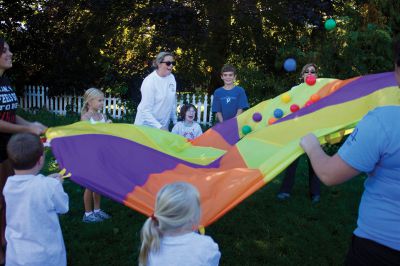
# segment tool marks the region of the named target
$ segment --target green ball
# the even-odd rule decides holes
[[[327,20],[326,21],[324,25],[325,29],[329,31],[334,29],[336,27],[336,23],[334,19],[331,18]]]
[[[242,133],[245,135],[251,132],[252,130],[250,126],[246,125],[242,127]]]

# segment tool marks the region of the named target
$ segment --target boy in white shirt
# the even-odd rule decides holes
[[[62,177],[58,174],[53,174],[48,177],[38,174],[44,164],[44,149],[39,137],[29,133],[21,133],[12,136],[7,146],[7,150],[10,161],[15,171],[15,175],[9,177],[3,191],[7,207],[6,214],[7,225],[5,234],[7,243],[6,256],[6,265],[21,265],[40,266],[44,265],[51,266],[61,266],[66,265],[66,253],[62,234],[58,217],[58,213],[66,213],[69,209],[68,205],[69,199],[62,186]]]

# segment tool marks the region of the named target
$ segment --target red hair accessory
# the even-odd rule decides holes
[[[152,221],[157,221],[157,219],[154,215],[154,212],[153,215],[152,213],[150,217]]]

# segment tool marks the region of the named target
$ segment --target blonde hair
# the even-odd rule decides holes
[[[152,64],[154,68],[158,69],[158,65],[161,64],[166,56],[169,56],[174,57],[174,55],[170,52],[160,52],[156,57],[153,62],[153,64]]]
[[[177,182],[166,185],[158,192],[156,200],[154,214],[145,221],[141,231],[141,238],[142,242],[139,257],[139,265],[143,266],[147,265],[149,255],[151,251],[158,252],[160,247],[160,240],[165,232],[183,229],[192,230],[198,226],[200,217],[200,203],[198,190],[193,185],[183,182]]]
[[[81,113],[82,115],[88,112],[88,104],[91,100],[96,98],[97,97],[104,97],[104,93],[100,90],[96,88],[90,88],[86,90],[84,94],[84,99],[83,106],[81,110]]]

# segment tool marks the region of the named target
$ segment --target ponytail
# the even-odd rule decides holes
[[[81,110],[81,115],[83,115],[88,112],[88,102],[85,102],[84,100],[83,106]]]
[[[156,252],[159,250],[160,246],[161,233],[158,227],[158,222],[156,218],[150,217],[145,221],[145,222],[142,228],[141,233],[141,240],[142,242],[139,257],[139,266],[146,266],[148,262],[148,258],[150,251],[154,251]]]
[[[139,266],[146,266],[148,263],[148,259],[151,252],[158,252],[160,248],[160,242],[164,233],[185,230],[190,231],[198,227],[200,216],[200,207],[199,194],[196,188],[192,185],[182,182],[176,182],[164,186],[157,194],[154,212],[154,215],[147,219],[142,228],[141,233],[141,237],[142,243],[139,256]]]

